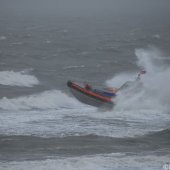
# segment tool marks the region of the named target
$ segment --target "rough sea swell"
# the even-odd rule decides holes
[[[121,138],[105,137],[93,135],[79,136],[70,136],[59,138],[55,137],[49,138],[45,138],[33,136],[0,136],[0,142],[1,150],[0,159],[4,161],[8,160],[11,161],[17,161],[30,160],[51,158],[60,157],[77,156],[103,154],[119,153],[123,154],[132,155],[137,155],[141,156],[142,155],[153,154],[161,156],[165,155],[170,152],[169,146],[170,130],[163,130],[163,131],[152,133],[139,137],[131,137]]]
[[[153,168],[160,169],[168,160],[170,152],[169,144],[170,135],[169,124],[170,120],[169,105],[170,95],[168,89],[170,70],[156,50],[152,48],[145,49],[139,49],[135,51],[138,61],[138,65],[144,67],[148,72],[140,78],[140,88],[136,83],[119,93],[115,101],[116,104],[113,110],[108,112],[99,112],[97,109],[80,103],[65,93],[58,90],[50,90],[39,93],[10,99],[5,97],[0,100],[1,115],[4,119],[1,119],[0,130],[1,134],[0,139],[0,159],[3,161],[25,161],[21,163],[14,162],[10,163],[1,163],[2,169],[17,169],[25,166],[25,169],[34,169],[41,168],[41,164],[51,165],[50,169],[78,169],[98,168],[105,169],[110,169],[114,164],[115,170],[117,167],[124,169],[142,168],[147,169]],[[121,73],[106,82],[107,85],[119,87],[123,82],[136,79],[137,72]],[[24,75],[29,79],[28,84],[30,85],[38,83],[37,78],[29,75]],[[11,85],[20,86],[20,84],[11,80]],[[15,75],[14,72],[6,72],[10,76]],[[133,162],[133,167],[127,162]],[[88,164],[84,167],[78,164]],[[10,85],[6,78],[4,81]],[[23,76],[21,73],[16,76]],[[121,165],[118,163],[123,162]],[[143,163],[140,163],[142,159]]]
[[[0,126],[2,132],[6,134],[12,133],[17,135],[30,134],[28,135],[34,134],[42,136],[51,136],[53,134],[61,136],[71,134],[83,134],[87,135],[89,134],[118,137],[140,135],[144,133],[170,128],[166,126],[169,122],[169,108],[170,94],[168,89],[170,80],[169,78],[170,70],[164,63],[162,58],[158,54],[156,49],[150,48],[146,50],[140,48],[135,52],[138,58],[137,62],[140,67],[144,67],[147,71],[147,74],[141,76],[141,80],[138,82],[135,81],[137,73],[120,73],[111,80],[107,81],[106,84],[113,87],[120,87],[125,82],[131,80],[134,82],[131,86],[126,89],[119,92],[117,98],[113,100],[116,104],[112,111],[101,113],[96,109],[87,105],[82,104],[72,97],[70,97],[65,93],[58,90],[50,90],[39,93],[10,99],[5,97],[3,97],[0,101],[1,114],[4,116]],[[29,75],[23,75],[27,77],[29,84],[38,82],[37,78]],[[35,130],[34,128],[29,128],[30,124],[32,126],[43,126]],[[14,72],[8,72],[9,77],[14,75]],[[11,79],[11,85],[14,85],[14,81]],[[49,121],[51,127],[48,127],[49,123],[45,124]],[[22,74],[19,75],[22,79]],[[62,134],[61,129],[64,129]],[[16,81],[16,86],[18,85]]]
[[[170,79],[170,61],[169,54],[170,34],[169,27],[170,23],[168,2],[148,1],[144,0],[140,2],[135,0],[122,1],[110,0],[103,1],[97,0],[80,1],[76,0],[47,0],[24,0],[6,0],[0,2],[0,131],[0,170],[73,170],[161,170],[166,163],[170,163],[170,93],[169,89]],[[129,87],[118,92],[113,110],[107,111],[102,111],[79,102],[72,96],[65,83],[69,80],[85,81],[97,87],[107,86],[119,87],[127,81],[131,81]],[[141,80],[136,81],[137,75],[142,66],[148,73],[141,75]],[[152,46],[147,48],[148,44],[154,44],[158,49]],[[160,7],[163,11],[160,14]]]

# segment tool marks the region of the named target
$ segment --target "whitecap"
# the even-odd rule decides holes
[[[0,167],[1,166],[3,170],[10,170],[8,169],[16,170],[20,169],[27,170],[40,170],[44,169],[57,170],[119,170],[117,169],[124,170],[157,170],[164,169],[165,165],[169,165],[169,155],[165,156],[145,155],[144,156],[132,155],[127,156],[127,155],[120,153],[116,153],[118,154],[112,153],[114,154],[101,154],[89,156],[69,157],[56,158],[44,160],[28,161],[22,161],[4,162],[0,163]]]
[[[21,70],[21,72],[7,71],[1,71],[0,74],[0,84],[3,85],[13,86],[28,87],[34,87],[32,86],[37,85],[39,84],[39,80],[33,75],[24,74]]]
[[[0,40],[6,40],[7,39],[6,36],[0,36]]]

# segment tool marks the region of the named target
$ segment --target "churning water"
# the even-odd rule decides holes
[[[161,21],[157,22],[148,23],[147,19],[140,22],[135,18],[127,23],[125,18],[110,17],[102,16],[85,17],[67,16],[48,16],[48,18],[28,16],[10,16],[5,13],[0,16],[1,27],[0,32],[0,120],[0,169],[4,170],[33,169],[37,170],[41,169],[62,170],[92,170],[96,169],[103,170],[133,170],[137,169],[146,170],[159,170],[170,161],[170,132],[169,128],[170,118],[170,92],[169,88],[170,80],[170,71],[169,66],[170,62],[168,44],[170,41],[168,25],[162,26]],[[97,86],[104,86],[119,87],[129,80],[132,85],[120,91],[114,100],[115,104],[114,110],[101,112],[97,108],[86,105],[76,100],[70,93],[67,88],[66,83],[70,79],[88,82]],[[139,81],[136,81],[138,73],[142,67],[148,72],[142,75]]]

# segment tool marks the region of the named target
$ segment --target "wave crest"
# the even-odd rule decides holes
[[[74,99],[70,97],[58,90],[48,90],[50,91],[45,91],[41,93],[37,94],[30,95],[16,98],[10,99],[3,97],[0,101],[0,108],[4,110],[22,110],[41,109],[51,109],[68,108],[72,108],[76,107],[78,108],[83,105]]]
[[[28,87],[34,87],[32,86],[37,85],[39,84],[39,80],[33,75],[25,74],[24,71],[19,72],[9,71],[1,71],[0,74],[0,84],[3,85],[13,86]]]

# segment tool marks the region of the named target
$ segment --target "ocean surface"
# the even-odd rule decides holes
[[[170,78],[170,18],[163,16],[158,16],[123,15],[117,16],[113,13],[94,15],[42,15],[10,13],[2,9],[0,17],[0,170],[82,170],[167,170],[170,163],[170,92],[169,88]],[[135,81],[140,68],[145,68],[147,73],[141,77],[141,88],[135,87],[128,89],[124,92],[120,92],[114,101],[116,106],[110,111],[101,111],[96,108],[79,102],[72,96],[66,85],[68,80],[75,80],[89,83],[95,86],[103,87],[104,86],[119,87],[127,81]]]

